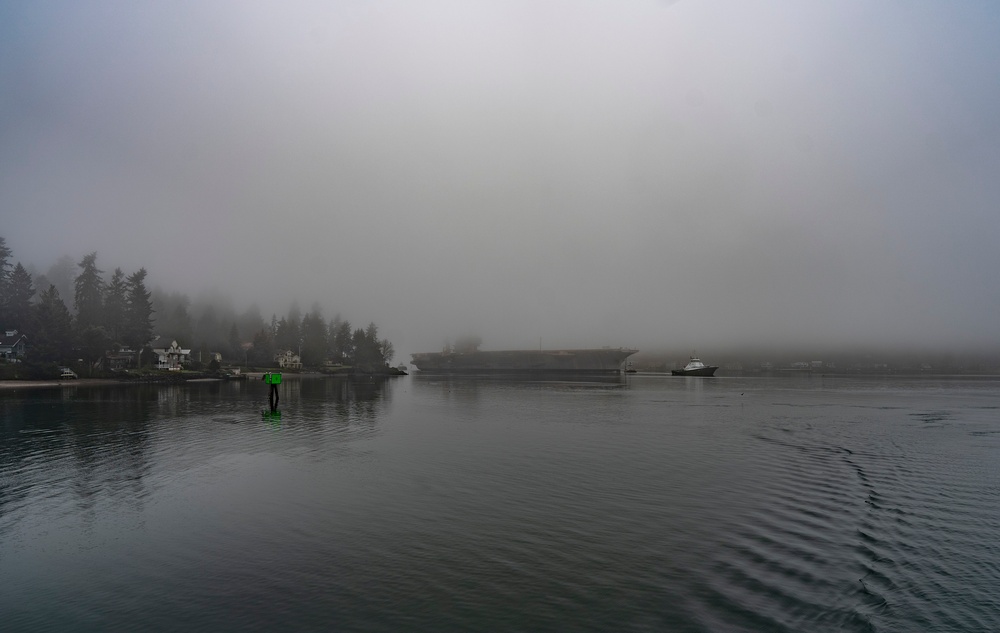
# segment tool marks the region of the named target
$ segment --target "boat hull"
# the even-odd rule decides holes
[[[622,364],[628,356],[634,354],[639,350],[602,348],[597,349],[545,350],[523,350],[421,353],[412,354],[412,363],[420,371],[426,373],[541,374],[620,374]]]
[[[707,366],[705,367],[689,370],[682,369],[680,370],[672,370],[671,374],[675,376],[699,376],[712,377],[718,368],[717,366]]]

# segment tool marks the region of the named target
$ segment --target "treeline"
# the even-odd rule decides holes
[[[192,300],[183,293],[147,289],[145,268],[128,274],[117,267],[108,278],[98,266],[96,251],[76,263],[64,256],[44,274],[33,275],[19,262],[12,265],[12,251],[0,235],[0,330],[17,330],[28,337],[27,361],[71,364],[69,360],[82,359],[89,368],[97,366],[106,353],[125,349],[137,351],[148,348],[155,335],[193,350],[194,363],[207,362],[211,353],[221,353],[226,364],[273,367],[276,353],[288,350],[300,355],[305,367],[320,367],[329,362],[348,365],[365,372],[378,371],[394,358],[391,342],[379,339],[376,324],[356,329],[338,315],[326,322],[318,305],[303,316],[295,303],[281,319],[275,314],[266,322],[256,305],[239,314],[228,299],[212,296]],[[140,355],[144,365],[153,361],[152,353]]]
[[[75,314],[71,313],[55,285],[50,283],[41,288],[36,288],[34,278],[20,262],[11,267],[11,250],[0,235],[0,329],[18,331],[27,336],[30,352],[26,359],[38,363],[62,363],[79,358],[90,366],[103,357],[106,351],[122,347],[141,349],[152,337],[152,306],[145,282],[147,272],[143,267],[127,276],[120,268],[116,269],[108,283],[102,279],[103,272],[96,265],[96,253],[89,254],[78,264],[80,271],[73,283],[73,303]]]
[[[219,352],[232,363],[259,367],[273,365],[275,353],[289,350],[300,356],[303,366],[317,368],[329,363],[349,365],[365,372],[377,371],[393,360],[394,354],[392,343],[379,337],[377,325],[370,322],[366,328],[353,328],[351,322],[336,315],[328,321],[324,319],[321,308],[316,304],[304,315],[294,302],[284,316],[271,315],[266,321],[257,306],[253,305],[239,313],[228,298],[216,296],[197,297],[193,300],[183,293],[167,293],[155,288],[152,294],[154,307],[157,313],[156,333],[177,341],[181,347],[190,347],[196,356],[206,357],[213,352]]]

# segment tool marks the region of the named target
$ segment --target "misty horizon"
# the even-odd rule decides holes
[[[93,250],[103,271],[147,269],[149,288],[230,302],[237,313],[256,305],[265,319],[318,304],[327,320],[338,314],[360,327],[372,320],[397,350],[397,363],[471,333],[482,337],[482,349],[612,347],[714,353],[729,349],[995,351],[1000,345],[997,235],[1000,161],[998,10],[991,6],[842,3],[823,7],[773,1],[752,5],[653,1],[620,6],[546,3],[218,4],[212,6],[11,5],[0,8],[0,76],[7,97],[0,109],[0,229],[16,261],[43,275],[64,255],[76,262]]]
[[[652,359],[680,366],[690,356],[704,356],[718,362],[757,362],[768,361],[782,363],[807,360],[834,361],[856,360],[866,358],[882,362],[915,363],[931,360],[955,368],[967,366],[993,366],[1000,361],[1000,346],[981,346],[974,348],[950,347],[946,348],[927,345],[898,346],[842,342],[832,346],[816,345],[783,345],[773,346],[742,343],[708,345],[699,350],[675,344],[656,344],[640,348],[630,345],[605,345],[597,341],[585,341],[575,347],[585,348],[620,347],[638,349],[638,354],[630,359],[644,364]],[[207,338],[221,341],[234,323],[239,327],[241,339],[248,343],[261,328],[295,315],[300,319],[308,313],[318,312],[327,321],[343,318],[342,313],[328,314],[318,302],[304,309],[301,302],[293,300],[287,309],[264,313],[256,304],[238,305],[224,293],[203,291],[191,296],[178,289],[167,289],[157,286],[152,289],[153,305],[157,312],[169,311],[180,301],[188,307],[188,315],[192,323],[201,323],[208,317],[217,322],[215,335]],[[74,313],[72,284],[79,267],[68,256],[64,256],[45,273],[31,266],[28,272],[33,277],[38,295],[51,284],[55,285],[68,309]],[[479,339],[476,348],[484,350],[499,349],[474,332],[465,332],[461,335],[444,337],[439,346],[416,350],[409,350],[394,359],[394,363],[409,363],[409,354],[417,352],[439,351],[464,345],[463,339]],[[154,332],[156,337],[178,338],[169,318],[156,319],[154,313]],[[539,337],[535,345],[525,344],[516,349],[557,349],[567,346],[551,345]],[[186,345],[205,344],[207,333],[196,327],[195,339],[183,340]],[[372,322],[379,325],[376,318],[353,321],[352,328],[363,327]],[[260,327],[246,328],[246,322],[260,323]],[[107,280],[111,273],[105,269],[102,276]]]

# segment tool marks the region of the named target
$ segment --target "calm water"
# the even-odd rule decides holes
[[[795,377],[698,379],[639,375],[604,381],[537,381],[408,377],[373,386],[319,379],[288,380],[282,387],[281,419],[263,417],[264,383],[205,383],[182,386],[0,391],[0,615],[3,631],[311,631],[1000,631],[1000,380]]]

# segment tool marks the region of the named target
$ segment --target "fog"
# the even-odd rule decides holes
[[[172,292],[222,294],[240,308],[255,302],[265,315],[315,303],[360,325],[375,320],[402,360],[469,332],[482,336],[484,349],[583,346],[702,349],[726,346],[905,346],[976,349],[1000,343],[1000,212],[1000,9],[990,3],[901,2],[455,2],[9,2],[0,4],[0,228],[16,260],[44,271],[62,257],[97,252],[103,270],[147,268],[150,284]]]

